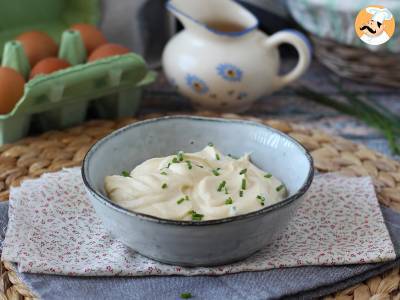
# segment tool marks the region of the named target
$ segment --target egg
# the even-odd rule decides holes
[[[79,31],[88,54],[89,54],[95,49],[102,45],[107,43],[107,41],[105,37],[101,31],[94,26],[89,24],[85,24],[81,23],[82,24],[75,24],[71,26],[71,29]]]
[[[88,59],[88,63],[89,62],[101,59],[107,57],[129,53],[131,52],[129,49],[123,46],[117,44],[113,44],[109,43],[110,44],[105,44],[95,49],[91,54]]]
[[[30,79],[31,79],[40,74],[49,74],[59,70],[67,68],[71,66],[70,63],[63,59],[58,58],[54,57],[49,57],[44,59],[37,63],[31,71],[30,75]]]
[[[21,98],[23,96],[24,90],[25,81],[22,75],[13,69],[6,67],[0,67],[0,114],[7,114],[13,109],[15,105]]]
[[[26,32],[18,36],[16,39],[21,42],[31,67],[35,66],[37,62],[47,57],[55,56],[57,55],[58,47],[54,40],[47,34],[43,32],[35,31]]]

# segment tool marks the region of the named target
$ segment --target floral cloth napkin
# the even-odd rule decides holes
[[[270,245],[244,261],[224,266],[207,268],[187,268],[162,264],[142,256],[111,237],[103,227],[95,212],[86,196],[79,168],[73,168],[54,173],[45,174],[40,179],[25,181],[21,187],[12,189],[10,195],[9,220],[2,256],[3,260],[16,262],[20,272],[72,275],[102,276],[191,275],[218,275],[248,271],[258,271],[281,267],[290,267],[310,265],[337,265],[381,262],[395,259],[395,252],[378,204],[372,181],[369,177],[355,178],[343,177],[337,174],[317,175],[308,193],[285,231]]]

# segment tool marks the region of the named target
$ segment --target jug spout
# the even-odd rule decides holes
[[[231,36],[240,36],[250,32],[258,27],[258,21],[256,17],[246,9],[234,1],[230,0],[169,0],[167,3],[167,9],[179,19],[185,28],[189,30],[200,29],[204,29],[215,34]]]

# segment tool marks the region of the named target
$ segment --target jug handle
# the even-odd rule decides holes
[[[311,45],[309,41],[305,35],[298,31],[294,30],[284,30],[274,34],[267,39],[265,43],[267,48],[277,48],[281,44],[286,43],[291,45],[295,48],[298,53],[298,61],[296,66],[290,72],[286,74],[281,76],[277,75],[274,79],[273,84],[273,89],[277,90],[281,88],[300,77],[308,68],[310,64],[311,60],[312,50]]]

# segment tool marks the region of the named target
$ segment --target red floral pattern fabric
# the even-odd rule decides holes
[[[104,228],[86,196],[79,168],[73,168],[54,173],[49,173],[36,180],[25,181],[21,187],[12,189],[10,196],[9,223],[2,255],[3,260],[16,262],[20,272],[97,276],[196,275],[218,275],[248,271],[260,271],[274,268],[313,265],[336,265],[380,262],[395,259],[395,253],[377,201],[372,181],[369,177],[350,178],[335,174],[317,175],[310,190],[285,231],[269,246],[244,261],[224,266],[208,268],[188,268],[162,264],[142,256],[111,237]]]

